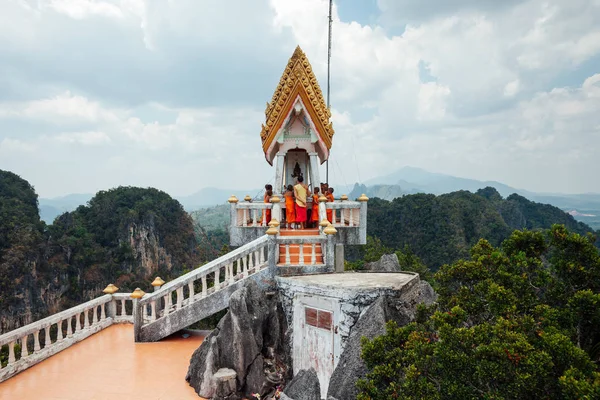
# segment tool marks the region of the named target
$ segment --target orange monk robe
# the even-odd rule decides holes
[[[294,212],[295,202],[292,193],[286,193],[285,196],[286,218],[286,223],[294,223],[295,221],[295,210]]]
[[[312,208],[311,221],[314,222],[319,222],[319,195],[313,194],[312,197],[313,205],[312,203]]]
[[[262,224],[262,222],[266,217],[266,221],[265,224],[269,224],[269,223],[271,220],[271,209],[265,209],[262,214],[261,221],[260,223]],[[264,198],[264,203],[270,204],[270,198],[272,198],[265,193]]]
[[[332,215],[333,210],[329,209],[327,209],[327,218],[329,222],[333,222]],[[326,198],[327,198],[327,202],[334,202],[334,195],[331,193],[327,193]]]

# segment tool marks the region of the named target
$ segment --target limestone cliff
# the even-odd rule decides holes
[[[123,292],[138,287],[149,290],[152,279],[157,275],[167,279],[180,275],[183,270],[196,267],[198,260],[192,220],[179,203],[164,192],[149,188],[122,187],[100,192],[85,206],[59,216],[49,227],[39,219],[36,192],[29,183],[12,173],[0,170],[0,334],[100,295],[103,288],[109,283],[115,283]]]

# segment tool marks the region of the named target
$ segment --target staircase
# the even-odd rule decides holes
[[[271,257],[276,257],[275,239],[265,235],[233,251],[164,285],[158,290],[150,294],[145,295],[134,304],[134,333],[136,342],[150,342],[159,340],[192,324],[208,317],[228,307],[231,294],[243,285],[246,280],[253,279],[259,282],[271,280],[268,268],[269,249],[272,245]]]
[[[324,265],[323,247],[320,242],[314,243],[301,243],[302,239],[313,238],[319,238],[319,233],[318,229],[295,230],[280,230],[280,237],[293,240],[297,238],[297,242],[279,243],[279,254],[278,267],[306,265]]]

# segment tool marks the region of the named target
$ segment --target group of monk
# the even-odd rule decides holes
[[[288,229],[299,229],[314,228],[318,227],[319,221],[319,198],[322,190],[328,202],[334,202],[334,189],[326,184],[321,183],[321,188],[315,187],[312,194],[312,205],[308,211],[308,199],[310,192],[309,187],[305,184],[302,176],[297,178],[297,185],[288,185],[284,192],[285,204],[284,221],[282,221]],[[273,190],[272,185],[268,184],[265,187],[264,202],[269,203],[273,194]],[[264,215],[267,225],[271,219],[271,209],[266,209]],[[332,223],[332,210],[327,210],[327,219]]]

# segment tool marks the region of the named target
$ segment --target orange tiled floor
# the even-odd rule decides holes
[[[185,380],[190,358],[195,349],[201,344],[203,338],[199,336],[191,336],[185,340],[178,334],[156,343],[133,343],[133,325],[125,324],[112,326],[57,354],[0,384],[0,399],[21,400],[71,400],[130,399],[159,400],[200,399]]]

